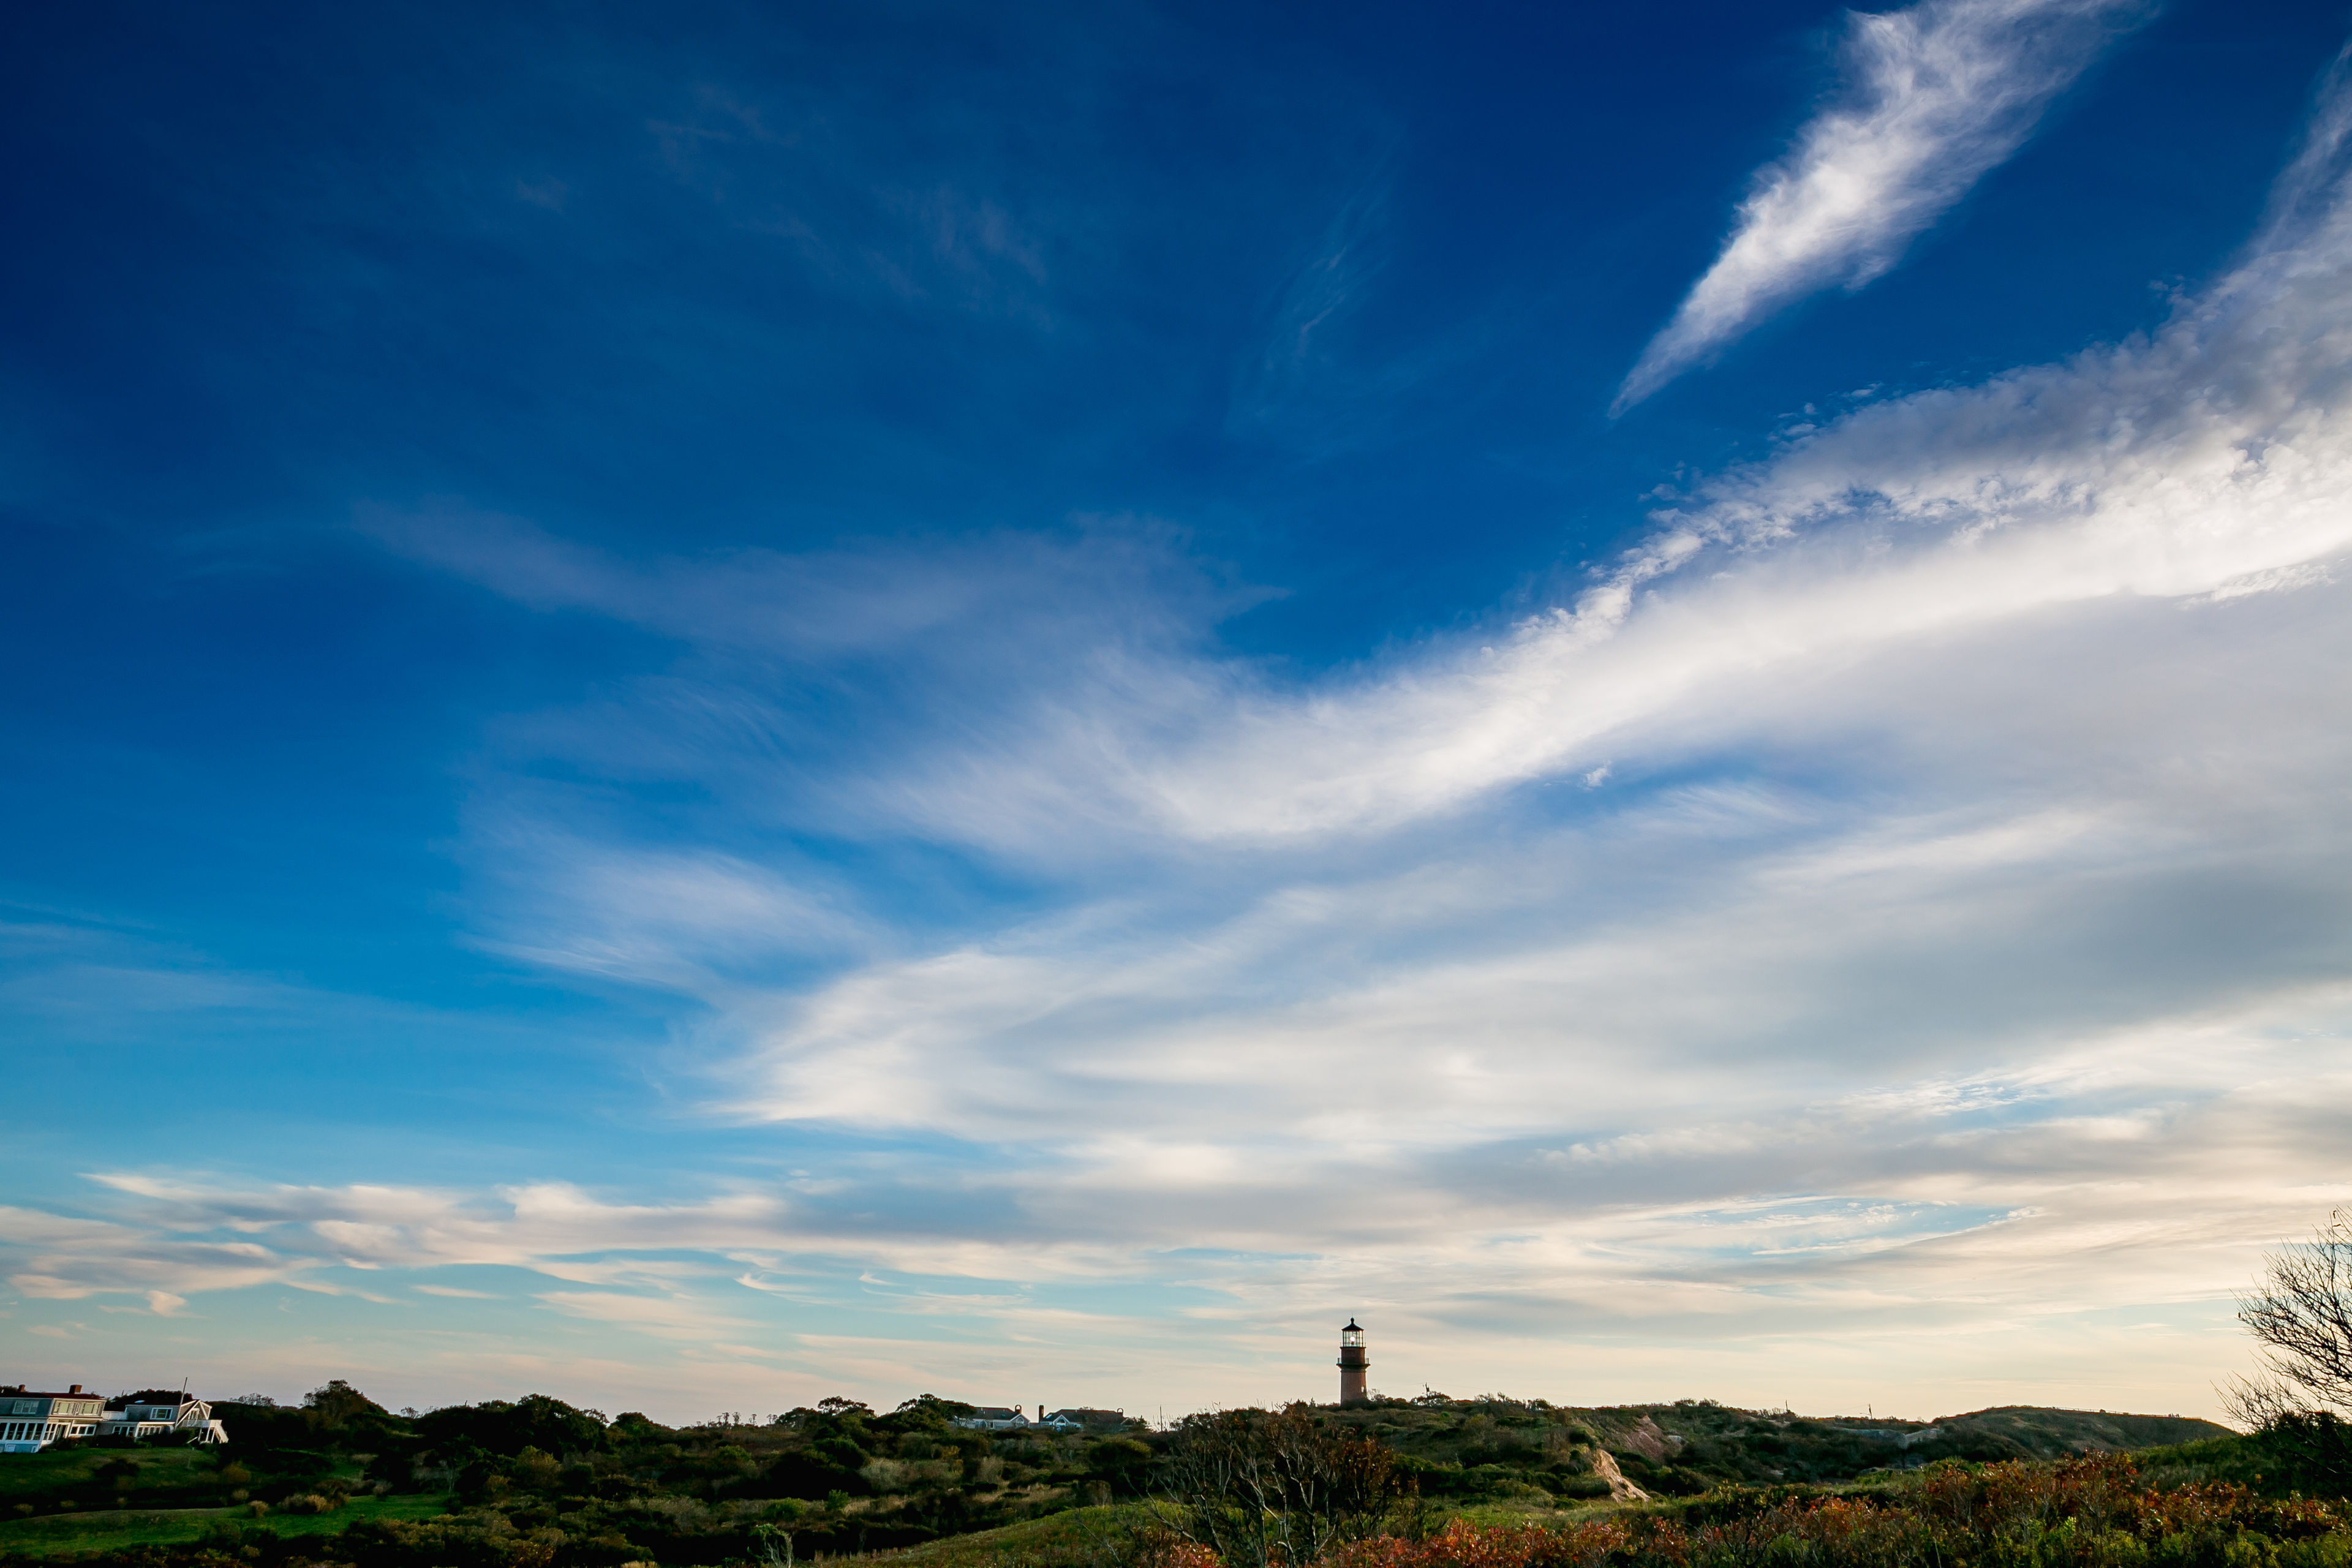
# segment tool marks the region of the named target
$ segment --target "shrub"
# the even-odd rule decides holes
[[[488,1401],[476,1405],[446,1407],[427,1413],[415,1422],[419,1434],[437,1450],[476,1449],[496,1455],[517,1456],[528,1447],[556,1455],[594,1450],[605,1443],[605,1425],[592,1412],[583,1411],[547,1395],[530,1394],[519,1401]]]

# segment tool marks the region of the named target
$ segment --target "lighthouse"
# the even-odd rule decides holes
[[[1340,1405],[1364,1403],[1368,1399],[1367,1374],[1369,1364],[1363,1331],[1351,1317],[1341,1333],[1338,1365],[1340,1370]]]

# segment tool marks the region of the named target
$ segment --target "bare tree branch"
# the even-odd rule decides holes
[[[2258,1426],[2273,1426],[2280,1415],[2322,1408],[2352,1413],[2352,1213],[2339,1208],[2307,1243],[2293,1244],[2265,1257],[2263,1276],[2255,1289],[2239,1299],[2238,1318],[2264,1347],[2265,1379],[2241,1382],[2223,1394],[2232,1413]]]
[[[1387,1447],[1293,1409],[1272,1414],[1249,1409],[1191,1416],[1178,1427],[1162,1466],[1160,1480],[1168,1504],[1160,1518],[1174,1534],[1216,1552],[1232,1568],[1266,1568],[1315,1562],[1335,1544],[1376,1533],[1405,1490]]]

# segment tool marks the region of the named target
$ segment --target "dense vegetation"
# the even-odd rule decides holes
[[[1553,1528],[1538,1525],[1477,1527],[1460,1521],[1423,1537],[1382,1533],[1338,1545],[1321,1558],[1327,1568],[2337,1568],[2352,1560],[2352,1538],[2338,1510],[2311,1499],[2267,1499],[2239,1484],[2213,1481],[2152,1489],[2126,1457],[2105,1455],[2067,1461],[1943,1462],[1872,1489],[1826,1496],[1808,1489],[1731,1489],[1676,1507],[1585,1520]]]
[[[1387,1400],[1328,1415],[1394,1449],[1423,1495],[1493,1498],[1543,1492],[1568,1498],[1608,1496],[1609,1488],[1594,1472],[1594,1451],[1608,1451],[1623,1476],[1652,1495],[1694,1495],[1727,1483],[1749,1486],[1847,1481],[1878,1469],[1916,1468],[1939,1459],[1992,1460],[2058,1458],[2186,1442],[2225,1435],[2226,1428],[2198,1419],[2009,1407],[1927,1422],[1863,1418],[1817,1419],[1731,1408],[1708,1401],[1605,1408],[1570,1407],[1492,1396],[1470,1401],[1429,1394],[1414,1401]]]
[[[982,1433],[952,1425],[966,1407],[924,1395],[885,1414],[836,1399],[758,1426],[714,1424],[671,1429],[632,1412],[612,1419],[541,1395],[397,1416],[338,1382],[297,1408],[215,1405],[233,1437],[222,1449],[77,1446],[0,1461],[1,1562],[76,1557],[102,1568],[285,1568],[309,1562],[371,1568],[622,1568],[628,1564],[758,1564],[913,1546],[919,1559],[1184,1568],[1216,1555],[1235,1568],[1319,1559],[1334,1568],[1543,1568],[1572,1559],[1583,1568],[1913,1561],[1937,1568],[2284,1568],[2291,1562],[2345,1568],[2336,1514],[2294,1501],[2294,1489],[2341,1496],[2343,1472],[2323,1444],[2302,1450],[2178,1418],[2009,1408],[1934,1422],[1813,1420],[1702,1403],[1587,1410],[1488,1396],[1195,1417],[1171,1432]],[[1219,1520],[1286,1519],[1297,1510],[1297,1530],[1217,1534]],[[2093,1455],[2145,1448],[2137,1476]],[[1610,1500],[1612,1473],[1651,1495],[1649,1501]],[[1232,1508],[1234,1477],[1258,1488],[1249,1510]]]
[[[597,1568],[625,1563],[716,1563],[757,1555],[783,1531],[800,1556],[879,1549],[996,1526],[1045,1512],[1139,1495],[1152,1450],[1125,1430],[994,1436],[953,1426],[970,1407],[922,1395],[885,1415],[837,1398],[758,1426],[715,1424],[672,1430],[633,1412],[610,1419],[541,1394],[396,1416],[338,1381],[313,1394],[300,1409],[215,1403],[232,1441],[212,1450],[89,1443],[0,1460],[0,1497],[18,1526],[0,1522],[0,1555],[42,1554],[178,1523],[194,1536],[196,1520],[163,1520],[165,1511],[205,1510],[204,1549],[269,1559],[288,1519],[339,1514],[352,1521],[334,1546],[341,1560],[426,1564],[574,1563]],[[58,1528],[67,1515],[90,1521],[78,1537]],[[403,1501],[436,1499],[429,1519]]]

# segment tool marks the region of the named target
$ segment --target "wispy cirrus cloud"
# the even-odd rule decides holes
[[[2352,754],[2313,714],[2352,710],[2338,559],[2352,552],[2352,353],[2338,327],[2352,292],[2352,238],[2331,96],[2269,222],[2238,265],[2146,339],[1862,410],[1680,496],[1636,545],[1559,610],[1301,679],[1219,652],[1214,595],[1161,597],[1141,637],[1098,611],[1182,578],[1178,553],[1008,640],[990,603],[1040,603],[1005,577],[898,641],[845,658],[731,613],[693,616],[806,569],[724,559],[625,569],[572,604],[675,626],[694,652],[667,687],[529,733],[732,791],[701,851],[781,866],[744,835],[753,814],[856,844],[919,843],[1032,881],[1036,898],[926,924],[876,913],[883,939],[811,979],[762,986],[694,966],[743,940],[675,920],[646,928],[635,978],[695,998],[719,1115],[960,1142],[970,1192],[994,1194],[925,1256],[975,1279],[1023,1245],[1056,1269],[1141,1268],[1151,1247],[1223,1249],[1213,1316],[1318,1287],[1409,1310],[1437,1274],[1462,1283],[1437,1315],[1503,1325],[1513,1292],[1596,1325],[1630,1281],[1700,1340],[1719,1311],[1864,1325],[1935,1300],[1963,1341],[2067,1300],[2213,1315],[2253,1247],[2352,1182],[2321,1131],[2351,1105],[2337,932],[2351,927],[2352,844],[2329,804]],[[966,645],[989,673],[893,732],[793,754],[672,717],[773,702],[779,669],[953,668]],[[604,816],[575,836],[574,863],[637,864],[625,825]],[[529,910],[557,933],[604,918],[575,905]],[[927,592],[928,562],[865,567]],[[1757,1228],[1785,1207],[1838,1224]],[[533,784],[529,810],[584,821]]]
[[[1300,695],[1244,691],[1216,734],[1140,770],[1139,805],[1183,836],[1268,837],[1385,831],[1459,808],[1485,793],[1605,762],[1634,734],[1710,710],[1728,689],[1753,689],[1931,635],[1959,636],[2121,595],[2212,603],[2323,584],[2352,540],[2340,499],[2352,479],[2339,319],[2352,290],[2340,144],[2321,136],[2335,159],[2324,198],[2302,197],[2296,222],[2266,230],[2261,245],[2149,338],[1872,406],[1803,437],[1779,457],[1703,481],[1573,605],[1525,621],[1489,643],[1433,647],[1408,670],[1381,670]]]
[[[1925,0],[1901,12],[1851,15],[1843,47],[1844,89],[1801,130],[1787,155],[1758,172],[1721,254],[1648,347],[1619,389],[1612,411],[1621,414],[1794,300],[1824,288],[1859,289],[1893,268],[1907,246],[2027,140],[2043,111],[2114,37],[2154,13],[2150,0]]]
[[[1571,604],[1303,675],[1221,648],[1217,621],[1249,597],[1152,530],[630,562],[449,506],[373,520],[395,548],[541,610],[606,616],[660,634],[661,668],[500,729],[478,763],[467,846],[479,931],[508,952],[669,999],[709,1117],[834,1147],[715,1195],[654,1204],[547,1183],[503,1192],[247,1186],[113,1173],[103,1220],[5,1215],[41,1300],[211,1290],[488,1266],[527,1270],[532,1310],[615,1344],[772,1346],[783,1322],[889,1396],[929,1384],[925,1347],[964,1335],[1007,1380],[1084,1352],[1106,1400],[1264,1398],[1306,1302],[1364,1306],[1431,1382],[1522,1388],[1573,1372],[1584,1397],[1697,1390],[1762,1404],[1804,1387],[1935,1410],[2020,1396],[2197,1409],[2236,1349],[2226,1300],[2261,1246],[2352,1193],[2340,1130],[2352,1107],[2352,837],[2340,808],[2352,710],[2352,239],[2337,87],[2246,255],[2147,338],[1867,408],[1687,489]],[[1188,1382],[1178,1390],[1159,1352],[1181,1329]]]

